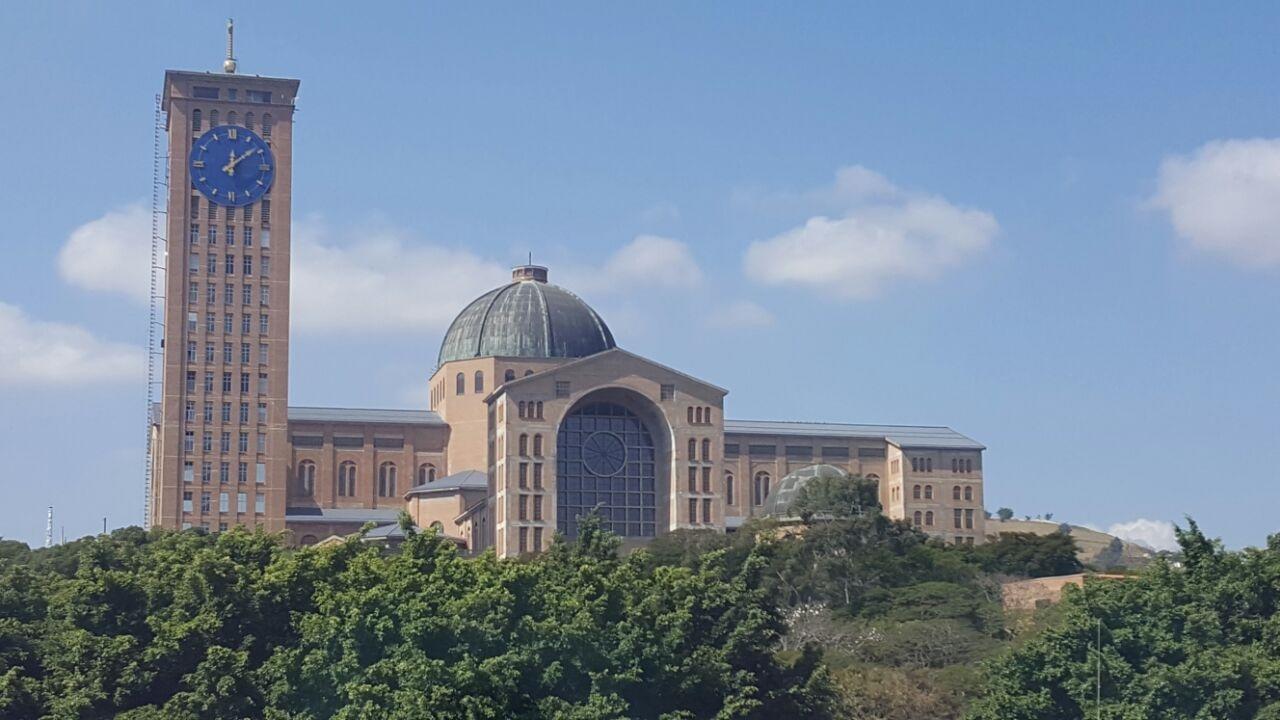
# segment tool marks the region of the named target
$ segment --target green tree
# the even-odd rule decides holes
[[[1035,577],[1053,576],[1081,572],[1083,568],[1077,557],[1078,549],[1074,539],[1069,534],[1055,532],[1044,535],[1032,533],[1000,533],[997,538],[973,549],[973,557],[980,566],[988,572],[1002,573]]]
[[[970,710],[969,720],[1074,720],[1084,717],[1196,720],[1211,718],[1261,718],[1273,716],[1280,699],[1280,551],[1275,548],[1229,553],[1203,535],[1193,521],[1177,532],[1185,563],[1180,570],[1160,561],[1136,579],[1087,581],[1083,589],[1069,588],[1063,599],[1063,624],[1049,629],[1011,653],[991,662],[986,669],[985,694]],[[1101,707],[1094,707],[1099,660],[1101,664]]]
[[[848,518],[880,511],[878,482],[855,475],[851,476],[819,476],[809,479],[798,491],[790,507],[790,514],[808,521],[816,516],[827,518]]]
[[[1007,507],[1002,507],[997,510],[996,514],[1001,521],[1007,521],[1013,518],[1014,514],[1013,510]]]

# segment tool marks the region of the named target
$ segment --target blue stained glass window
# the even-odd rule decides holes
[[[652,435],[639,417],[624,407],[613,403],[602,402],[589,404],[577,410],[563,421],[557,437],[557,528],[570,539],[577,536],[579,520],[594,510],[599,514],[604,528],[622,536],[635,537],[653,537],[656,533],[656,454]]]

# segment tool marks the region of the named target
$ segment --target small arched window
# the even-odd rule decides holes
[[[272,134],[273,122],[272,116],[270,114],[264,113],[262,120],[262,130],[261,134],[263,138],[270,138]]]
[[[337,485],[337,495],[340,497],[353,497],[356,493],[356,464],[347,460],[339,465]]]
[[[933,458],[926,458],[924,462],[925,462],[925,472],[932,473],[933,471]]]
[[[482,371],[475,371],[474,376],[474,393],[482,393],[484,390],[484,376]]]
[[[211,129],[219,125],[219,111],[215,109],[210,111],[209,116],[209,120]]]
[[[925,514],[925,525],[931,527],[934,525],[934,511],[927,511]]]
[[[697,440],[691,438],[688,442],[688,458],[690,461],[697,460]]]
[[[704,410],[704,414],[703,419],[704,423],[708,424],[712,424],[712,408],[706,407]]]
[[[770,475],[766,472],[758,472],[754,477],[753,494],[754,505],[763,505],[769,494],[770,488]]]
[[[536,419],[543,419],[543,401],[536,401],[536,413],[535,415]]]
[[[200,132],[202,128],[202,112],[199,108],[192,111],[192,130],[196,132]]]
[[[725,478],[725,492],[726,504],[731,505],[736,504],[735,497],[735,488],[734,477],[732,473],[726,473]]]
[[[233,125],[237,124],[238,120],[238,114],[234,111],[229,111],[227,117],[227,124]]]
[[[253,130],[254,124],[255,116],[253,112],[247,112],[245,116],[244,126],[249,130]]]
[[[316,467],[314,463],[310,461],[305,461],[299,464],[298,471],[299,491],[302,496],[313,496]]]
[[[912,495],[913,499],[921,499],[921,485],[913,485]]]
[[[518,403],[518,417],[522,419],[526,417],[526,404],[523,400]]]
[[[972,459],[967,459],[963,462],[965,462],[965,473],[973,473],[973,464]]]
[[[933,499],[933,485],[924,485],[924,499]]]
[[[966,486],[964,489],[964,500],[968,501],[972,501],[973,497],[973,490],[971,486]]]
[[[521,456],[528,456],[528,434],[522,434],[519,436],[518,447],[519,449],[518,454]]]
[[[379,497],[392,497],[396,496],[397,467],[393,462],[385,462],[379,467],[378,490]]]
[[[695,410],[695,424],[703,424],[703,408],[698,406]]]
[[[692,405],[687,408],[687,421],[690,425],[694,423],[694,409]]]
[[[913,515],[913,525],[918,527],[922,525],[923,513],[920,511],[915,511]]]
[[[913,456],[910,460],[911,467],[913,472],[918,472],[918,459]]]
[[[516,379],[516,375],[515,371],[511,369],[507,369],[504,373],[504,382],[510,382]]]
[[[533,455],[536,457],[541,457],[543,453],[543,449],[542,434],[535,434],[533,437]]]
[[[432,482],[436,479],[436,470],[432,464],[428,463],[424,463],[418,467],[418,484],[424,484]]]
[[[702,439],[702,460],[707,461],[711,460],[711,446],[710,439]]]
[[[465,395],[465,374],[461,372],[456,374],[455,381],[455,395]]]
[[[958,485],[953,487],[953,500],[961,500],[961,489]]]

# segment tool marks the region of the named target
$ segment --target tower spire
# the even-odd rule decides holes
[[[231,74],[235,73],[237,68],[237,63],[234,54],[234,23],[232,18],[228,18],[226,28],[227,33],[226,56],[223,65],[224,72]]]

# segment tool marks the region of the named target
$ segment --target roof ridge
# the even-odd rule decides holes
[[[793,424],[822,425],[838,425],[854,427],[886,427],[909,428],[943,429],[958,432],[949,426],[939,425],[900,424],[890,423],[855,423],[835,421],[780,420],[760,420],[729,418],[725,418],[724,423],[735,422],[760,423]]]

